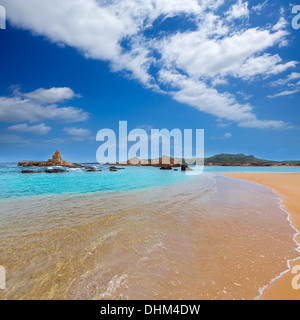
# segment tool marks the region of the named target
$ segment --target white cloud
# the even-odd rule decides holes
[[[286,77],[287,78],[277,80],[270,83],[270,85],[274,87],[277,86],[281,86],[285,85],[290,82],[294,80],[296,80],[300,78],[300,73],[294,72],[292,73]],[[291,85],[293,84],[288,84]]]
[[[217,127],[221,128],[225,128],[230,126],[233,124],[229,122],[225,122],[221,119],[217,119],[216,121],[217,123]]]
[[[267,96],[269,97],[267,98],[270,98],[271,99],[284,96],[288,96],[293,95],[299,92],[300,90],[300,89],[294,89],[296,90],[284,91],[277,94]]]
[[[256,14],[260,15],[262,10],[267,6],[268,2],[268,0],[264,1],[263,3],[259,3],[258,5],[252,7],[252,9]]]
[[[287,44],[287,22],[282,16],[274,26],[267,23],[260,27],[241,24],[240,19],[248,18],[251,12],[260,12],[266,2],[249,10],[247,2],[239,0],[223,15],[217,12],[221,5],[227,6],[224,0],[116,0],[112,1],[100,0],[26,0],[3,0],[11,24],[30,30],[35,34],[45,36],[54,43],[60,43],[76,48],[88,58],[109,61],[113,71],[126,71],[145,86],[161,92],[167,92],[176,100],[195,107],[199,110],[229,121],[237,122],[240,127],[275,128],[286,126],[284,122],[257,119],[254,107],[247,104],[239,104],[233,94],[216,90],[215,86],[230,83],[233,77],[244,80],[275,75],[296,66],[296,61],[285,61],[277,54],[265,52],[276,45],[282,46]],[[147,36],[145,31],[150,30],[156,20],[162,21],[176,16],[183,16],[195,25],[194,31],[171,30]],[[40,107],[42,103],[55,103],[74,97],[74,92],[64,89],[59,92],[39,91],[32,92],[29,99]],[[87,117],[87,113],[69,108],[65,113],[77,113],[74,118]],[[23,96],[16,102],[26,104],[25,97]],[[17,113],[18,117],[22,121],[30,121]],[[35,122],[43,119],[35,115]],[[126,47],[121,46],[125,39]]]
[[[277,24],[274,26],[273,26],[272,30],[276,31],[284,29],[288,24],[288,23],[285,19],[284,17],[281,17]]]
[[[228,17],[226,18],[229,20],[238,19],[246,17],[250,16],[249,15],[248,2],[243,2],[242,0],[238,0],[238,2],[230,8],[230,9],[227,14]]]
[[[30,133],[40,135],[44,135],[50,132],[53,129],[49,126],[47,126],[43,123],[38,125],[32,126],[27,126],[29,125],[25,123],[23,124],[19,124],[8,127],[7,130],[18,133]]]
[[[297,82],[292,84],[288,84],[289,88],[290,87],[300,86],[300,81]]]
[[[38,102],[42,104],[51,104],[65,101],[66,100],[70,100],[76,97],[79,97],[79,95],[76,95],[72,89],[66,87],[58,88],[54,88],[56,87],[49,89],[40,88],[32,92],[21,94],[24,97]]]
[[[220,94],[216,89],[207,87],[203,82],[192,79],[178,73],[172,73],[171,71],[163,70],[160,73],[160,81],[171,85],[175,88],[171,94],[175,100],[189,105],[194,107],[200,111],[214,115],[220,119],[224,119],[230,121],[237,122],[239,126],[244,127],[265,129],[269,128],[276,129],[283,128],[287,125],[282,121],[258,120],[253,111],[253,107],[249,104],[241,104],[237,102],[234,96],[227,93]]]
[[[238,90],[237,95],[241,96],[244,100],[248,100],[252,98],[254,96],[250,94],[247,94],[243,91],[239,91]]]
[[[270,59],[269,65],[280,68],[284,71],[287,67],[294,66],[296,62],[291,62],[287,65],[276,65],[283,60],[277,55],[275,60],[271,55],[255,56],[254,55],[280,42],[286,35],[285,31],[281,30],[274,33],[267,30],[262,30],[253,28],[245,31],[237,32],[221,39],[216,38],[212,38],[204,33],[202,27],[198,30],[193,32],[179,33],[166,39],[162,42],[158,42],[158,49],[162,55],[166,66],[175,66],[183,70],[193,77],[206,77],[213,78],[219,75],[223,76],[234,75],[238,74],[240,68],[244,66],[243,76],[248,78],[253,75],[253,67],[247,73],[247,62],[252,61],[252,64],[259,62],[259,58],[263,63]],[[264,74],[266,69],[262,62],[256,67],[255,74]]]
[[[0,122],[15,123],[27,121],[31,123],[47,120],[56,120],[64,122],[78,122],[87,120],[89,114],[81,109],[69,106],[70,107],[60,107],[56,104],[49,104],[50,100],[58,102],[67,99],[67,93],[69,97],[72,89],[66,90],[68,88],[53,88],[48,90],[44,89],[39,89],[30,93],[20,93],[19,91],[15,91],[15,95],[7,97],[0,96]],[[73,92],[72,99],[74,96]]]
[[[284,64],[279,63],[283,61],[277,54],[273,56],[267,53],[263,55],[258,57],[251,57],[242,65],[236,70],[234,71],[234,75],[243,79],[248,80],[258,75],[263,75],[265,78],[271,75],[275,75],[283,72],[290,68],[293,68],[299,63],[295,61],[291,61]]]
[[[90,130],[82,128],[72,127],[67,127],[63,129],[68,135],[72,136],[74,140],[78,141],[82,141],[90,138],[92,133],[91,132]]]

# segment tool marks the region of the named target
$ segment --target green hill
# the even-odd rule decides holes
[[[248,164],[258,163],[262,163],[260,164],[267,163],[275,163],[274,161],[270,161],[256,158],[252,155],[238,154],[221,154],[208,158],[205,159],[205,163],[220,164],[228,163],[235,164],[245,164],[250,163]]]

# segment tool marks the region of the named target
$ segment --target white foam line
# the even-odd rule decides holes
[[[291,218],[291,214],[286,210],[284,205],[283,204],[283,200],[281,195],[280,195],[272,189],[268,187],[266,188],[268,188],[276,195],[279,201],[279,206],[281,210],[287,214],[287,219],[290,225],[296,232],[293,237],[293,240],[297,246],[296,251],[300,253],[300,245],[297,241],[296,239],[299,235],[300,233],[298,229],[292,224]],[[297,260],[299,260],[300,256],[294,259],[287,260],[287,265],[288,269],[284,271],[270,281],[268,284],[261,288],[259,288],[259,290],[260,294],[253,300],[259,300],[262,296],[265,290],[270,286],[277,280],[281,278],[284,275],[290,272],[291,272],[291,262],[293,262]]]

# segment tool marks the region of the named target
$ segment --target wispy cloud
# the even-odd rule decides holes
[[[62,130],[68,134],[68,135],[72,136],[73,140],[79,141],[88,140],[86,139],[91,139],[92,133],[90,130],[82,128],[72,127],[67,127]]]
[[[20,135],[15,134],[11,134],[1,133],[0,136],[0,145],[9,145],[14,144],[27,145],[31,143],[32,143],[32,139],[27,138],[19,136]]]
[[[294,80],[296,80],[300,78],[300,73],[294,72],[292,73],[285,78],[281,79],[279,79],[270,83],[271,86],[274,87],[279,86],[283,86]]]
[[[253,10],[256,14],[260,15],[262,10],[267,6],[268,2],[268,0],[267,0],[263,2],[258,4],[258,5],[252,7],[251,10]]]
[[[294,89],[296,90],[284,91],[273,95],[269,95],[268,97],[269,99],[273,99],[279,97],[288,96],[293,95],[299,92],[300,90],[300,89]]]
[[[29,125],[25,123],[23,124],[19,124],[8,127],[7,130],[10,131],[18,133],[29,133],[39,135],[45,135],[51,131],[53,129],[49,126],[47,126],[43,123],[38,125],[33,126],[29,126]]]

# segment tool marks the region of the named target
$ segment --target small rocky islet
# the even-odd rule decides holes
[[[51,174],[52,173],[64,173],[69,172],[65,169],[76,168],[80,168],[87,172],[91,172],[102,171],[101,169],[95,169],[94,167],[86,166],[74,163],[68,162],[62,159],[61,154],[59,150],[56,150],[52,158],[47,161],[29,161],[19,162],[18,165],[20,167],[62,167],[62,168],[47,169],[43,171],[25,170],[21,171],[21,173],[26,174],[30,174],[43,173],[43,172]]]

